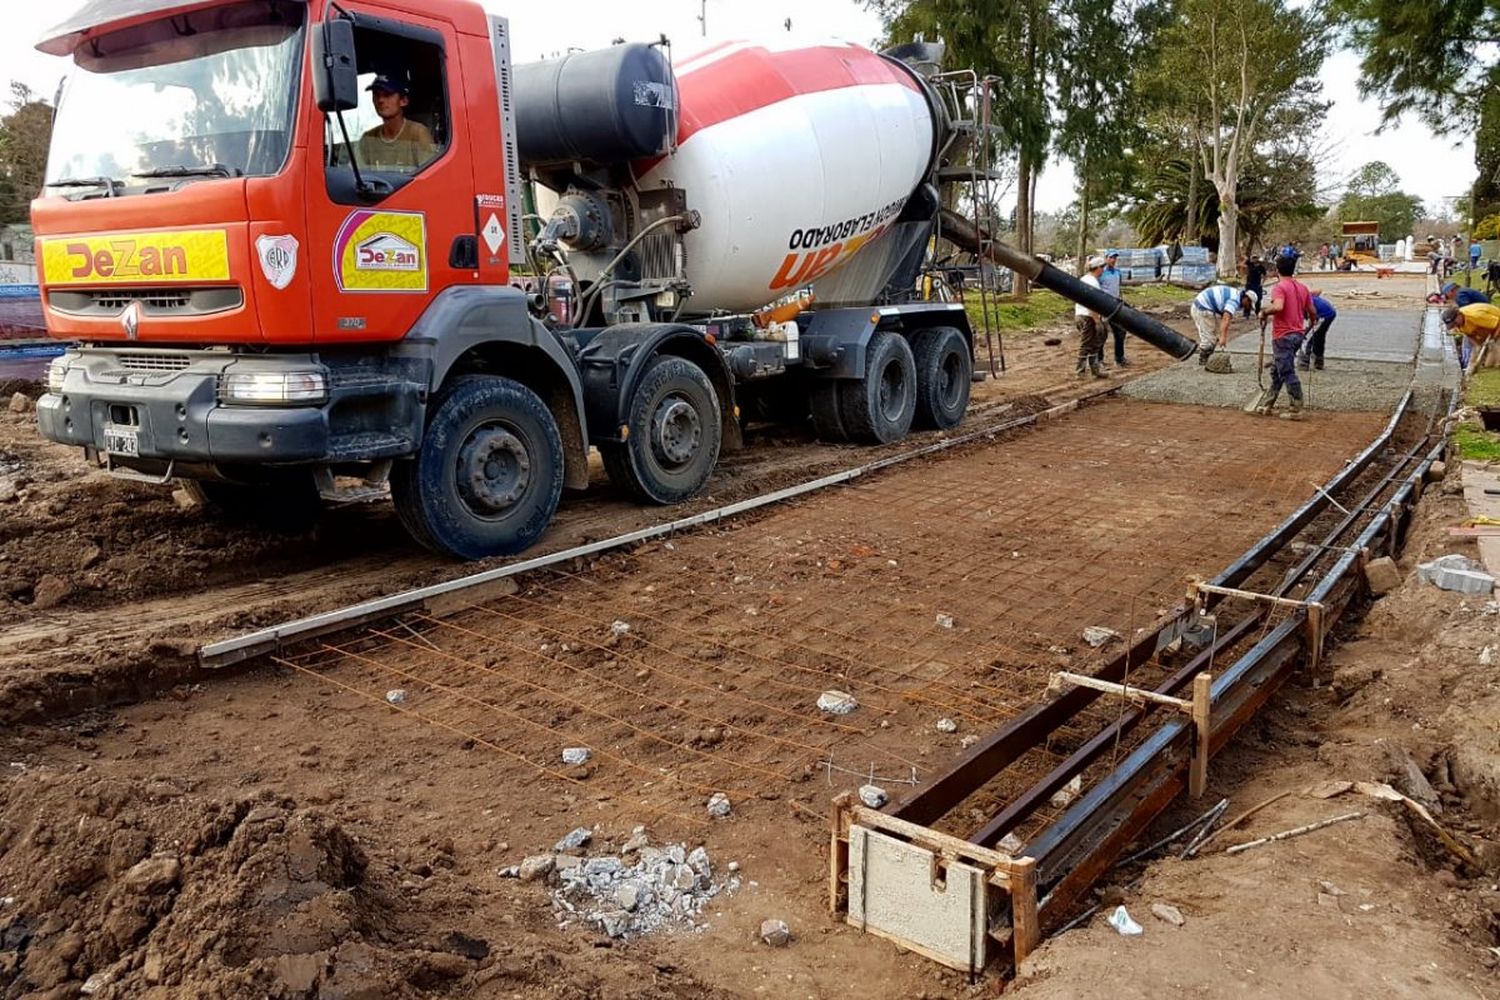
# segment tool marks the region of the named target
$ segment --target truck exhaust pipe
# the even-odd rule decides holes
[[[1186,360],[1196,352],[1196,343],[1161,322],[1130,307],[1120,300],[1039,259],[997,240],[989,239],[987,248],[981,252],[980,230],[973,223],[949,209],[942,209],[940,215],[942,236],[965,251],[985,257],[1074,302],[1085,306],[1160,350],[1179,360]]]

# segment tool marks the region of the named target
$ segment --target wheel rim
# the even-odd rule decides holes
[[[702,423],[696,408],[681,396],[671,395],[660,401],[653,414],[651,424],[651,445],[654,456],[664,467],[679,468],[691,462],[701,445],[703,433]]]
[[[502,425],[490,423],[481,425],[469,433],[458,454],[457,489],[466,507],[476,516],[490,518],[505,514],[522,498],[531,480],[531,457],[523,441],[510,429]]]
[[[944,357],[940,370],[940,397],[946,407],[951,409],[958,405],[964,382],[968,381],[963,371],[963,358],[955,352],[950,352]]]
[[[880,412],[887,421],[899,422],[903,415],[906,402],[906,383],[905,374],[899,361],[893,360],[883,368],[879,382],[877,403]]]

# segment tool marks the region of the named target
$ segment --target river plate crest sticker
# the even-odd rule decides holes
[[[256,240],[255,245],[260,265],[264,275],[269,284],[277,290],[284,290],[292,281],[296,273],[299,244],[293,235],[261,235]]]
[[[340,291],[395,292],[426,292],[428,285],[428,258],[424,213],[360,210],[350,214],[340,227],[333,246],[333,266]]]

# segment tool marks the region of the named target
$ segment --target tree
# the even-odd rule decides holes
[[[1352,196],[1373,197],[1398,192],[1400,185],[1400,178],[1396,171],[1383,161],[1369,161],[1351,175],[1346,185],[1346,193]]]
[[[921,37],[946,43],[948,67],[973,68],[981,77],[994,76],[992,119],[1000,131],[1005,148],[1015,152],[1018,159],[1016,233],[1020,249],[1030,252],[1033,232],[1032,207],[1036,178],[1050,148],[1053,123],[1051,83],[1057,72],[1060,47],[1057,0],[866,0],[866,5],[881,17],[888,44],[897,44]],[[1025,295],[1025,281],[1017,281],[1017,294]]]
[[[1165,39],[1154,77],[1171,83],[1166,92],[1179,120],[1194,122],[1195,144],[1206,177],[1218,195],[1219,274],[1232,277],[1237,273],[1240,212],[1239,188],[1245,167],[1262,136],[1268,118],[1289,102],[1307,103],[1317,91],[1316,76],[1327,50],[1317,8],[1292,8],[1286,0],[1180,0],[1177,19]]]
[[[25,84],[11,81],[11,112],[0,119],[0,224],[23,222],[29,217],[29,201],[38,194],[43,183],[52,125],[52,107],[44,101],[38,99]]]
[[[1344,221],[1375,221],[1380,223],[1380,234],[1386,242],[1393,242],[1411,233],[1412,228],[1424,208],[1421,198],[1400,191],[1400,179],[1394,170],[1382,161],[1372,161],[1359,168],[1349,179],[1345,192],[1337,207],[1337,217]]]

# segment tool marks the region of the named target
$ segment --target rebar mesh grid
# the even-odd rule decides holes
[[[1306,424],[1268,423],[1215,410],[1111,400],[1041,429],[909,465],[762,515],[603,559],[585,571],[537,574],[517,592],[441,619],[420,615],[374,627],[337,644],[315,643],[281,659],[289,667],[317,672],[378,702],[389,688],[406,688],[409,712],[526,767],[528,782],[580,781],[606,788],[633,812],[702,823],[707,796],[722,790],[734,801],[784,794],[789,782],[856,786],[872,775],[893,793],[950,763],[967,739],[988,732],[1042,696],[1052,671],[1083,671],[1182,601],[1189,574],[1209,575],[1257,540],[1374,435],[1382,420],[1372,414],[1328,414]],[[969,812],[992,808],[1053,767],[1118,713],[1118,706],[1096,703],[966,805]],[[817,696],[830,688],[853,694],[861,707],[846,717],[818,711]],[[1094,650],[1080,636],[1086,625],[1109,629],[1119,637]],[[594,758],[579,768],[561,764],[564,747],[588,747]],[[1151,683],[1160,672],[1149,664],[1130,681]],[[941,718],[957,723],[953,734],[934,728]]]

